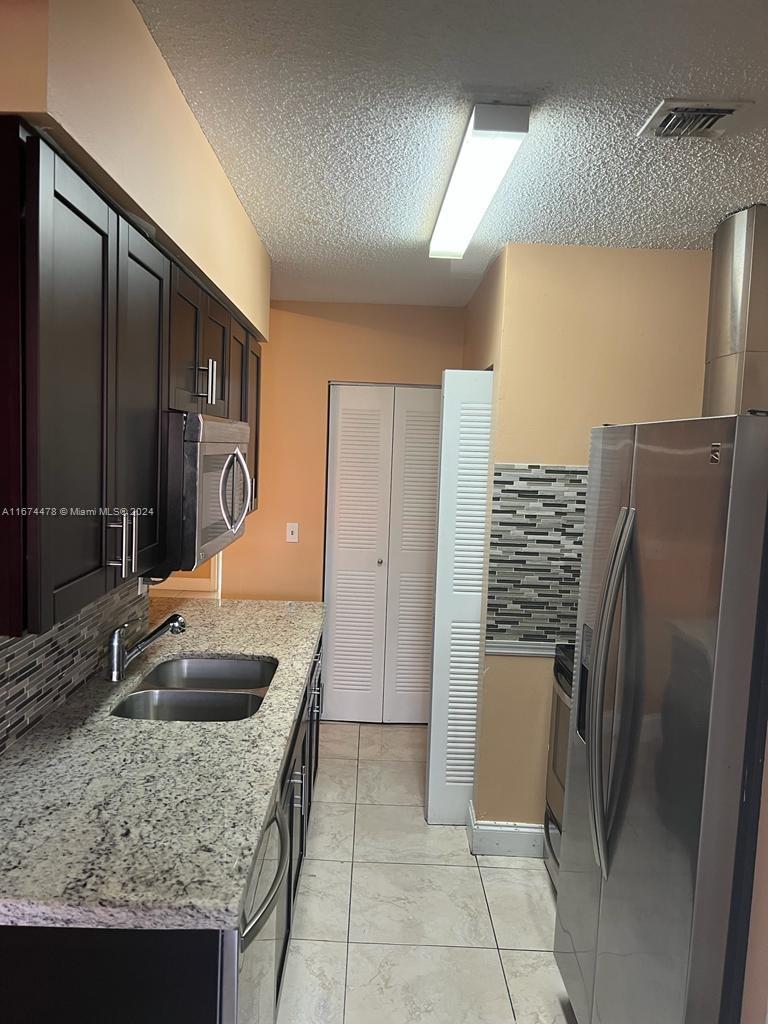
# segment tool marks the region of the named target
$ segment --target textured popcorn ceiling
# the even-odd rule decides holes
[[[714,3],[710,0],[374,0],[137,0],[137,4],[274,260],[273,297],[280,299],[465,304],[490,258],[508,241],[653,247],[708,247],[716,224],[732,209],[768,198],[768,118],[768,4],[754,0]],[[427,244],[473,101],[531,101],[531,131],[463,261],[429,261]],[[754,99],[754,127],[735,138],[681,142],[636,138],[636,132],[658,101],[668,96]]]

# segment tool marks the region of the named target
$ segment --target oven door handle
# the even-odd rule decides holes
[[[233,523],[226,508],[226,501],[224,492],[227,476],[230,469],[235,458],[235,453],[231,452],[227,457],[223,466],[219,484],[219,502],[221,514],[225,524],[228,530],[232,530]]]

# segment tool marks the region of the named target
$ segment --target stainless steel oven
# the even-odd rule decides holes
[[[553,671],[554,678],[547,771],[544,831],[545,863],[553,883],[557,887],[566,774],[569,739],[569,727],[572,704],[574,644],[557,644]]]
[[[248,423],[195,414],[183,414],[183,427],[171,432],[171,438],[181,433],[181,509],[179,569],[190,570],[204,562],[243,534],[246,515],[250,509],[252,484],[247,462],[250,429]],[[178,451],[173,453],[178,460]]]

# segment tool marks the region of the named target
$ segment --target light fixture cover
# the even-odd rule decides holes
[[[431,238],[429,254],[432,258],[461,259],[502,181],[528,130],[530,110],[529,106],[496,104],[478,104],[473,109]]]

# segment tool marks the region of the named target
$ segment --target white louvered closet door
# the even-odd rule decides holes
[[[328,606],[324,642],[324,718],[334,720],[380,722],[382,710],[386,619],[388,546],[394,390],[392,386],[331,385],[330,402],[329,467],[326,548],[325,598]]]
[[[439,388],[395,387],[395,395],[390,526],[383,722],[422,723],[428,721],[432,675],[432,668],[440,417],[440,392]]]
[[[481,645],[481,629],[491,421],[492,373],[487,371],[445,371],[443,378],[440,459],[438,528],[433,671],[429,740],[426,819],[431,824],[465,824],[473,787]]]

